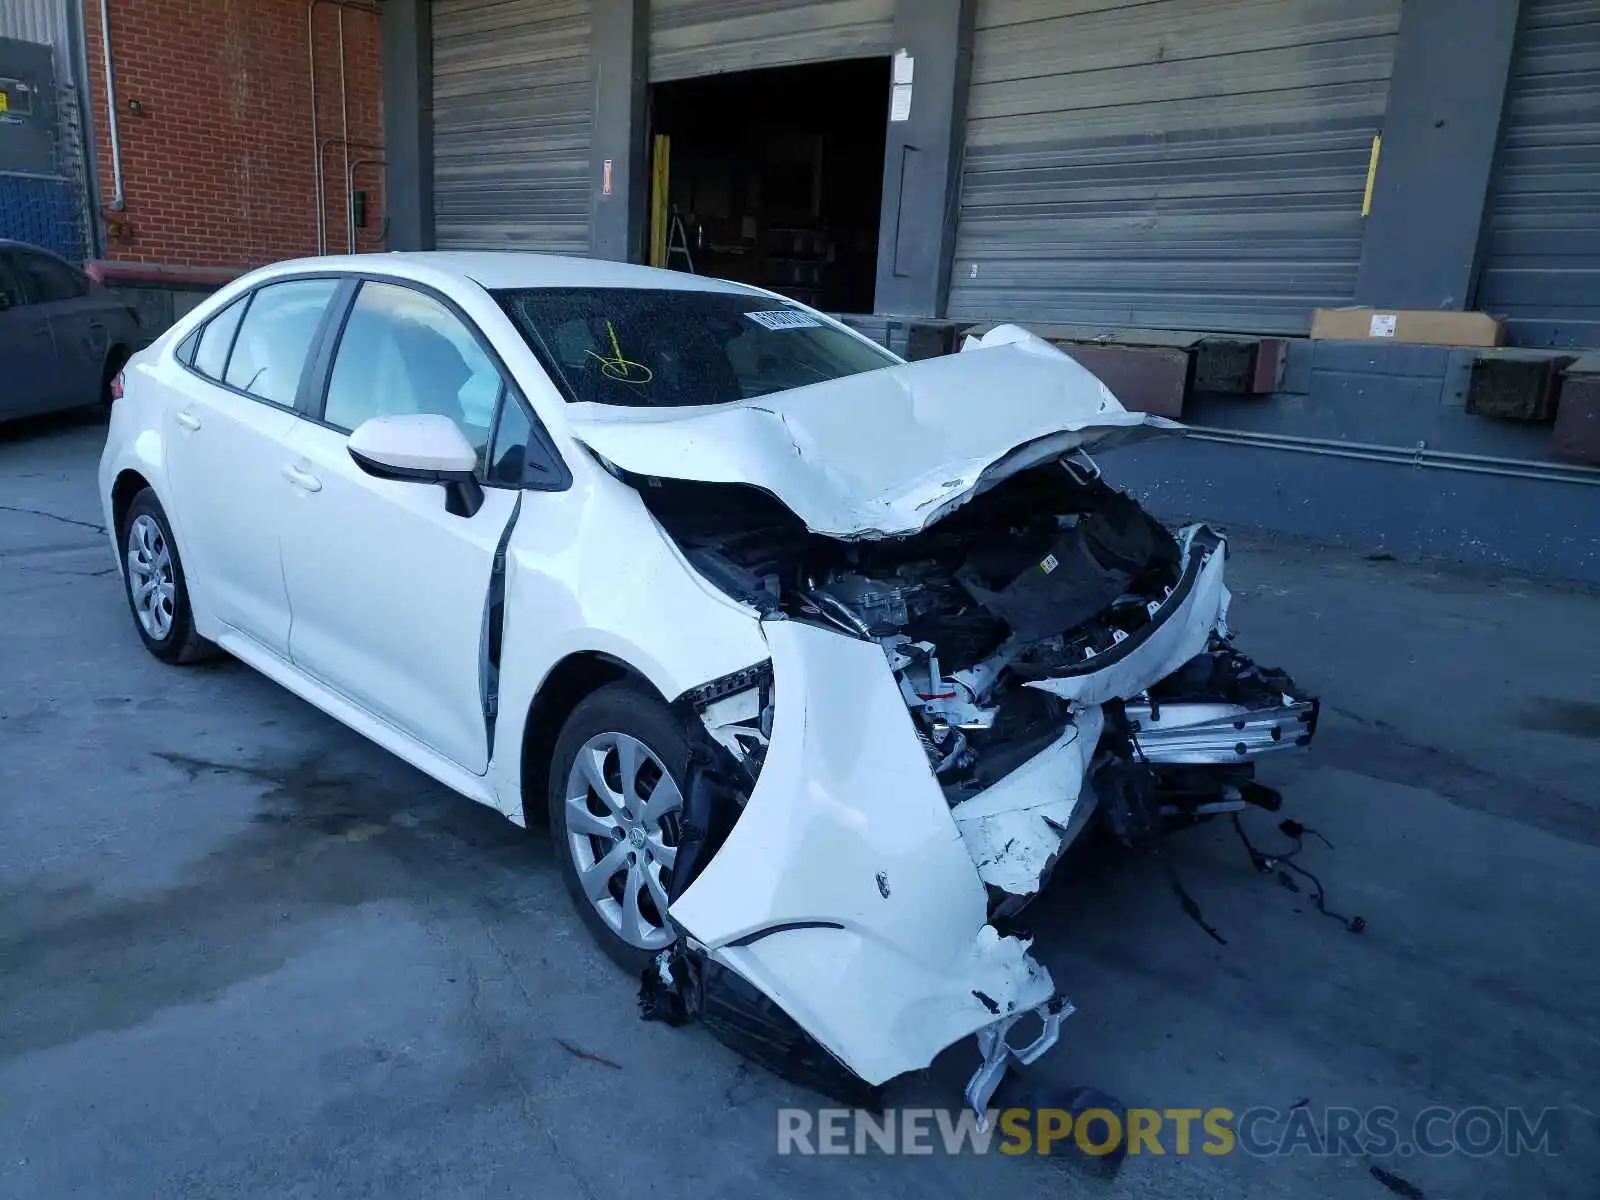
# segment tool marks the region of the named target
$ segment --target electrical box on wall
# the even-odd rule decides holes
[[[12,78],[0,77],[0,124],[14,125],[22,123],[33,115],[33,88],[25,81]]]
[[[57,174],[55,83],[51,46],[0,37],[0,171],[48,175]]]

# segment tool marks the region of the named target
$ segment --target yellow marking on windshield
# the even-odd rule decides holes
[[[593,357],[600,363],[600,372],[604,377],[619,382],[637,385],[649,384],[653,379],[653,371],[647,365],[630,360],[624,355],[612,321],[607,318],[606,326],[614,356],[607,358],[588,350],[588,356]]]

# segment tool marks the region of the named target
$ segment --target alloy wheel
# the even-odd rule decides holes
[[[623,733],[605,732],[590,737],[579,749],[568,775],[564,801],[566,838],[583,892],[607,926],[631,947],[654,951],[671,944],[675,936],[666,917],[672,870],[676,859],[682,798],[679,789],[660,758],[644,742]]]
[[[146,634],[156,641],[164,641],[171,631],[174,619],[175,577],[171,551],[161,527],[153,516],[145,513],[136,517],[129,527],[127,538],[127,582],[135,614]]]

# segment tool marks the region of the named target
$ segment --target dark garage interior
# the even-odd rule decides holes
[[[861,59],[690,79],[657,85],[652,94],[653,134],[669,139],[667,266],[686,269],[680,246],[687,244],[694,271],[760,285],[828,311],[870,313],[873,307],[889,89],[888,59]]]

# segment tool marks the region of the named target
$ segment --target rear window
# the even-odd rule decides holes
[[[24,279],[24,285],[29,287],[36,303],[62,302],[87,296],[90,290],[87,278],[65,263],[45,255],[24,250],[16,253],[14,262]]]
[[[208,321],[199,335],[199,339],[190,362],[194,369],[214,380],[222,381],[233,341],[248,298],[248,296],[237,299]]]
[[[228,358],[224,380],[226,384],[278,405],[293,406],[304,366],[325,308],[340,284],[335,278],[292,280],[266,284],[254,292]]]
[[[708,292],[606,288],[499,291],[496,297],[546,366],[567,400],[634,407],[675,407],[718,404],[756,397],[895,365],[898,360],[878,347],[832,325],[806,309],[770,297]]]

